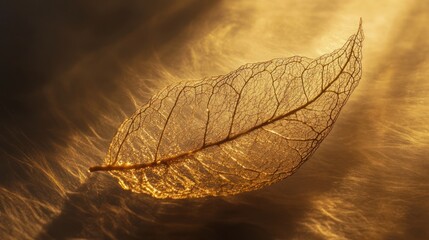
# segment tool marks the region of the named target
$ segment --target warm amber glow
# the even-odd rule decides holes
[[[426,0],[352,0],[348,1],[254,0],[237,0],[231,1],[203,0],[159,1],[107,1],[101,4],[85,1],[5,1],[6,7],[1,7],[2,53],[4,61],[0,91],[0,119],[10,119],[0,123],[0,239],[140,239],[214,239],[230,236],[245,239],[428,239],[429,139],[429,30],[429,7]],[[102,165],[112,139],[121,123],[165,86],[178,84],[184,81],[230,73],[245,64],[292,56],[306,56],[312,60],[337,49],[355,30],[359,17],[364,20],[365,34],[362,64],[362,79],[343,109],[333,129],[307,163],[291,177],[259,190],[226,197],[187,199],[159,199],[130,191],[140,188],[142,183],[155,180],[136,170],[120,181],[104,173],[88,173],[88,167]],[[146,185],[144,190],[156,196],[167,196],[166,192],[156,186]],[[138,163],[123,158],[116,165]],[[16,93],[8,88],[14,81],[17,89],[25,89]],[[10,70],[12,76],[4,76],[3,70]],[[229,175],[218,175],[226,183]],[[195,171],[184,167],[181,171]],[[253,178],[249,171],[245,177]]]

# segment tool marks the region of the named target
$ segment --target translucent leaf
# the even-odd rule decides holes
[[[342,108],[361,78],[361,65],[363,33],[360,24],[358,32],[350,37],[343,47],[331,53],[315,59],[300,57],[281,58],[259,63],[247,64],[228,74],[196,81],[183,82],[163,89],[121,125],[111,144],[103,166],[92,167],[89,171],[108,171],[119,180],[121,186],[134,192],[146,193],[158,198],[184,198],[235,194],[260,188],[290,176],[311,156],[332,128]]]

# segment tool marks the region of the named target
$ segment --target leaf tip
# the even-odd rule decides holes
[[[360,17],[358,30],[356,35],[359,37],[359,38],[361,42],[364,38],[363,29],[362,24],[363,26],[363,22],[362,17]]]

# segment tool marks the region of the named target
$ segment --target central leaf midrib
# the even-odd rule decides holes
[[[320,93],[311,100],[301,106],[281,115],[254,126],[242,132],[232,136],[230,136],[219,141],[204,145],[200,148],[183,153],[178,154],[173,156],[158,160],[151,163],[144,164],[122,165],[111,165],[96,167],[91,168],[90,171],[97,171],[104,170],[104,171],[142,169],[149,167],[153,167],[164,164],[165,165],[170,164],[170,162],[176,161],[181,159],[186,156],[192,155],[213,146],[218,146],[225,143],[230,142],[242,136],[275,122],[287,117],[305,108],[314,102],[321,97],[332,84],[336,82],[348,64],[353,54],[352,53],[355,47],[356,39],[359,34],[359,32],[355,35],[349,55],[346,62],[337,75],[326,87],[322,89]],[[316,61],[321,58],[319,58],[312,62]]]

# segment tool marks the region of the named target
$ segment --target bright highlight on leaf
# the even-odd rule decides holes
[[[108,171],[119,180],[121,186],[134,192],[146,193],[158,198],[185,198],[236,194],[242,192],[254,190],[273,183],[292,175],[314,152],[332,128],[342,108],[361,78],[361,66],[363,34],[361,23],[358,32],[350,37],[343,47],[329,54],[313,59],[298,56],[287,58],[274,59],[266,62],[247,64],[228,74],[196,81],[183,82],[163,89],[121,125],[111,144],[103,166],[92,167],[89,171]]]

